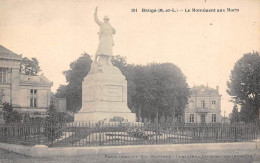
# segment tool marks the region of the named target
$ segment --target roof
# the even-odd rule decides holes
[[[195,86],[191,88],[191,91],[192,95],[219,95],[218,88],[218,87],[215,89],[209,87],[207,86],[201,85],[199,86]]]
[[[44,75],[45,74],[42,74],[39,76],[24,75],[20,75],[20,84],[31,85],[51,86],[53,85],[53,82],[49,81]]]
[[[17,54],[4,47],[1,45],[0,46],[0,58],[4,59],[15,60],[20,60],[18,61],[22,60],[22,56],[21,55],[17,55]]]

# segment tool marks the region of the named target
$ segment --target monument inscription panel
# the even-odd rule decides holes
[[[123,101],[123,86],[108,85],[104,85],[103,90],[103,100],[108,101]]]

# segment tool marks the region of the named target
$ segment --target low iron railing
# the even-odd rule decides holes
[[[43,144],[52,147],[85,146],[100,146],[123,145],[135,145],[140,144],[144,145],[149,144],[169,144],[192,143],[203,143],[226,142],[230,142],[251,141],[257,138],[258,129],[259,125],[257,123],[247,124],[180,124],[178,123],[170,125],[161,125],[137,123],[128,123],[112,122],[100,124],[99,123],[75,122],[74,123],[62,124],[43,124],[45,123],[37,124],[38,123],[31,124],[18,124],[0,125],[0,142],[25,145],[30,146],[38,144]]]

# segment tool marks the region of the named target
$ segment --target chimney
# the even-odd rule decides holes
[[[216,89],[219,94],[219,86],[216,86]]]

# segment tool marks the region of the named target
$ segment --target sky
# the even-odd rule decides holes
[[[79,58],[81,54],[85,52],[94,57],[98,44],[98,35],[99,27],[94,21],[94,12],[97,5],[99,7],[98,16],[102,20],[104,15],[108,15],[112,26],[116,29],[116,33],[114,37],[115,46],[112,48],[115,55],[127,56],[127,63],[144,64],[155,62],[160,63],[168,62],[173,63],[179,67],[185,76],[190,87],[197,85],[207,85],[213,88],[220,86],[219,90],[222,97],[222,115],[227,115],[232,111],[233,105],[230,101],[230,97],[226,92],[227,87],[225,83],[229,80],[229,76],[237,60],[241,58],[243,54],[255,51],[260,51],[260,0],[254,0],[165,0],[163,1],[153,0],[56,0],[0,0],[0,44],[12,51],[25,57],[36,57],[39,61],[42,72],[53,84],[52,91],[55,93],[60,84],[66,84],[66,80],[62,72],[69,69],[69,64]],[[201,9],[225,9],[226,12],[186,12],[184,11],[192,8]],[[142,9],[173,9],[179,12],[142,12]],[[238,12],[228,12],[226,8],[238,9]],[[137,9],[137,12],[131,12],[131,9]]]

